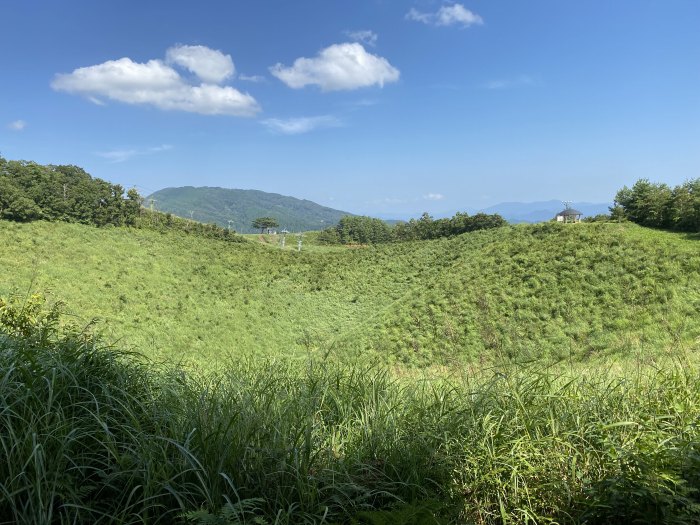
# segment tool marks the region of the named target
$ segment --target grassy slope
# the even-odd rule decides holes
[[[700,340],[700,252],[697,238],[644,229],[630,225],[603,224],[569,226],[543,225],[466,235],[449,243],[441,259],[440,267],[370,327],[374,348],[404,355],[411,353],[425,356],[439,352],[445,359],[466,352],[472,357],[499,355],[518,359],[547,355],[557,358],[636,350],[671,350],[680,344],[697,345]]]
[[[105,320],[109,338],[117,337],[152,356],[218,363],[241,353],[303,355],[310,351],[316,353],[359,354],[374,349],[393,360],[417,363],[449,363],[457,356],[477,358],[586,355],[623,351],[697,346],[700,333],[700,252],[697,238],[617,224],[519,226],[470,234],[452,239],[360,249],[312,250],[295,253],[292,241],[286,251],[255,243],[237,245],[187,236],[126,229],[101,229],[58,223],[19,224],[0,221],[1,256],[0,295],[13,290],[51,290],[55,298],[66,301],[75,314],[86,320],[94,316]]]

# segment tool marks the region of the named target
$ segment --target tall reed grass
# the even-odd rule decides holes
[[[599,369],[503,368],[442,378],[402,376],[370,364],[323,361],[300,364],[273,360],[232,362],[217,374],[154,365],[104,344],[88,330],[62,325],[59,307],[47,308],[41,297],[0,302],[0,523],[52,524],[57,523],[277,523],[700,523],[700,373],[689,359],[663,366],[627,367],[615,372]]]

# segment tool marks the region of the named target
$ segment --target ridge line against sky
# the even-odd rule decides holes
[[[568,4],[539,0],[524,5],[480,0],[470,2],[358,0],[350,5],[301,1],[292,6],[273,3],[204,2],[191,8],[162,1],[106,5],[74,0],[62,2],[9,2],[4,8],[5,30],[0,36],[0,67],[10,81],[0,84],[0,94],[7,103],[0,107],[0,153],[5,157],[82,165],[93,175],[149,192],[168,186],[203,185],[258,189],[296,196],[357,213],[413,213],[486,207],[497,202],[560,199],[609,203],[617,189],[642,177],[676,184],[700,172],[700,68],[699,3],[689,0],[661,3],[649,0],[594,1]]]

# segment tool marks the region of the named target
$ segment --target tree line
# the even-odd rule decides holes
[[[640,179],[631,188],[623,187],[616,195],[614,205],[611,209],[611,218],[616,219],[626,219],[643,226],[668,229],[689,232],[700,232],[700,178],[695,178],[673,188],[663,183],[654,183],[646,179]]]
[[[399,241],[422,240],[434,239],[453,236],[468,232],[504,226],[508,223],[498,214],[488,214],[480,213],[470,216],[466,213],[459,212],[450,218],[435,219],[425,212],[419,219],[412,219],[407,222],[401,222],[392,227],[380,219],[363,216],[348,216],[342,217],[338,224],[321,232],[319,236],[319,242],[327,244],[375,244]]]
[[[206,224],[143,208],[143,199],[136,189],[125,190],[121,185],[94,178],[83,169],[72,165],[43,165],[26,161],[9,161],[0,156],[0,219],[24,222],[39,220],[72,222],[97,226],[126,226],[163,231],[177,231],[209,238],[238,241],[244,240],[233,231],[213,224]]]
[[[99,226],[114,225],[135,225],[140,212],[142,198],[134,188],[125,193],[123,186],[92,177],[80,167],[69,165],[41,165],[33,162],[21,161],[8,161],[0,156],[0,218],[23,222],[41,220],[74,222]]]

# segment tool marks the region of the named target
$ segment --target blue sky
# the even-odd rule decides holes
[[[475,1],[450,2],[423,0],[273,1],[61,1],[6,0],[0,6],[0,154],[6,158],[82,166],[93,175],[148,193],[164,187],[188,185],[251,188],[296,196],[355,213],[401,215],[480,208],[504,201],[564,200],[608,202],[618,189],[643,177],[674,184],[700,176],[700,4],[697,0]]]

